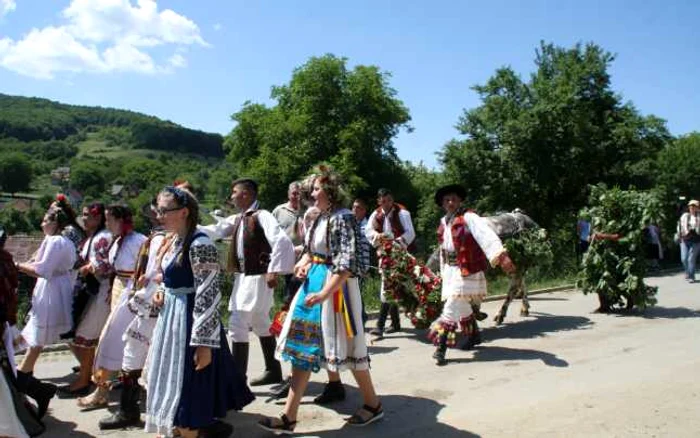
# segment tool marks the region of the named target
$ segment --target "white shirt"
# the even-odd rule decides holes
[[[483,218],[472,212],[467,212],[463,215],[467,227],[478,244],[492,265],[496,260],[505,250],[500,239]],[[447,224],[445,216],[440,220],[444,228],[443,240],[441,248],[450,253],[455,252],[454,244],[452,236],[452,227]]]
[[[399,220],[404,230],[404,234],[400,236],[392,236],[396,239],[401,238],[405,246],[409,246],[415,239],[415,233],[410,214],[407,209],[401,209],[398,214]],[[365,227],[365,234],[369,242],[376,247],[378,243],[377,239],[380,233],[375,230],[373,226],[377,213],[376,209],[370,216]],[[385,214],[382,232],[391,235],[393,235],[391,224],[389,217],[395,207]]]
[[[243,214],[257,209],[257,218],[260,225],[271,248],[270,262],[268,266],[267,273],[289,273],[293,272],[295,260],[294,248],[291,240],[281,228],[272,214],[266,210],[258,209],[258,203],[256,200]],[[236,220],[241,213],[220,220],[215,224],[204,226],[198,226],[199,230],[205,233],[213,240],[220,240],[227,237],[232,236]],[[237,243],[237,253],[239,260],[244,260],[244,252],[243,248],[244,242],[243,235],[244,227],[240,226],[238,230]]]

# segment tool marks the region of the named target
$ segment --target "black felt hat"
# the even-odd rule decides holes
[[[442,207],[442,201],[444,196],[448,194],[455,194],[463,200],[466,196],[466,191],[461,185],[457,184],[451,184],[439,188],[435,194],[434,199],[436,203],[439,207]]]

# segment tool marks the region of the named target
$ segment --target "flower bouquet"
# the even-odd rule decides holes
[[[384,277],[384,287],[387,299],[403,308],[414,327],[421,329],[428,328],[433,321],[439,316],[442,310],[441,292],[440,288],[441,279],[409,253],[401,245],[394,241],[386,240],[381,243],[378,248],[379,265]]]

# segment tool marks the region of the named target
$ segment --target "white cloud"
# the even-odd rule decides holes
[[[171,67],[176,68],[183,68],[187,66],[187,62],[186,58],[182,55],[178,53],[175,54],[169,58],[168,63]]]
[[[0,0],[0,17],[1,17],[8,14],[16,9],[16,4],[15,0]]]
[[[223,28],[222,24],[218,23],[216,23],[213,25],[213,29],[218,32],[219,31],[223,29]]]
[[[173,68],[181,68],[187,66],[187,61],[181,53],[183,47],[195,45],[207,47],[208,43],[201,37],[199,27],[192,20],[169,9],[159,11],[155,0],[137,0],[135,5],[129,0],[72,0],[69,6],[61,12],[65,23],[40,29],[33,29],[19,41],[8,38],[0,39],[0,66],[22,74],[48,80],[61,72],[88,72],[92,73],[129,72],[148,74],[171,72]],[[156,48],[162,46],[174,46],[178,49],[174,56],[160,62],[154,60]]]

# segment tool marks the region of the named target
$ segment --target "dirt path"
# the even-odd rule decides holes
[[[519,318],[519,302],[515,302],[504,326],[494,327],[489,321],[483,333],[484,343],[476,352],[448,351],[450,362],[446,367],[436,367],[431,359],[432,347],[423,342],[423,333],[412,330],[393,335],[372,346],[372,374],[388,415],[384,421],[361,430],[343,427],[343,417],[350,414],[360,403],[358,391],[352,386],[346,401],[330,409],[313,406],[312,396],[320,392],[325,375],[315,375],[300,412],[298,432],[300,436],[427,437],[600,437],[698,437],[700,431],[700,284],[686,284],[681,274],[649,279],[649,283],[660,286],[659,305],[638,316],[597,315],[590,312],[596,307],[596,299],[576,292],[561,292],[533,297],[531,317]],[[73,401],[53,399],[48,437],[88,436],[136,437],[146,435],[140,430],[100,432],[96,423],[107,411],[78,413]],[[281,409],[280,405],[265,403],[265,393],[261,391],[257,400],[243,412],[229,414],[228,421],[235,425],[238,438],[272,436],[254,427],[260,414],[276,415]],[[69,356],[56,354],[40,360],[36,375],[65,382],[67,371],[74,363]],[[250,375],[256,375],[263,366],[258,346],[251,347]],[[487,303],[484,310],[493,316],[501,303]],[[350,374],[343,374],[344,381],[354,384]]]

